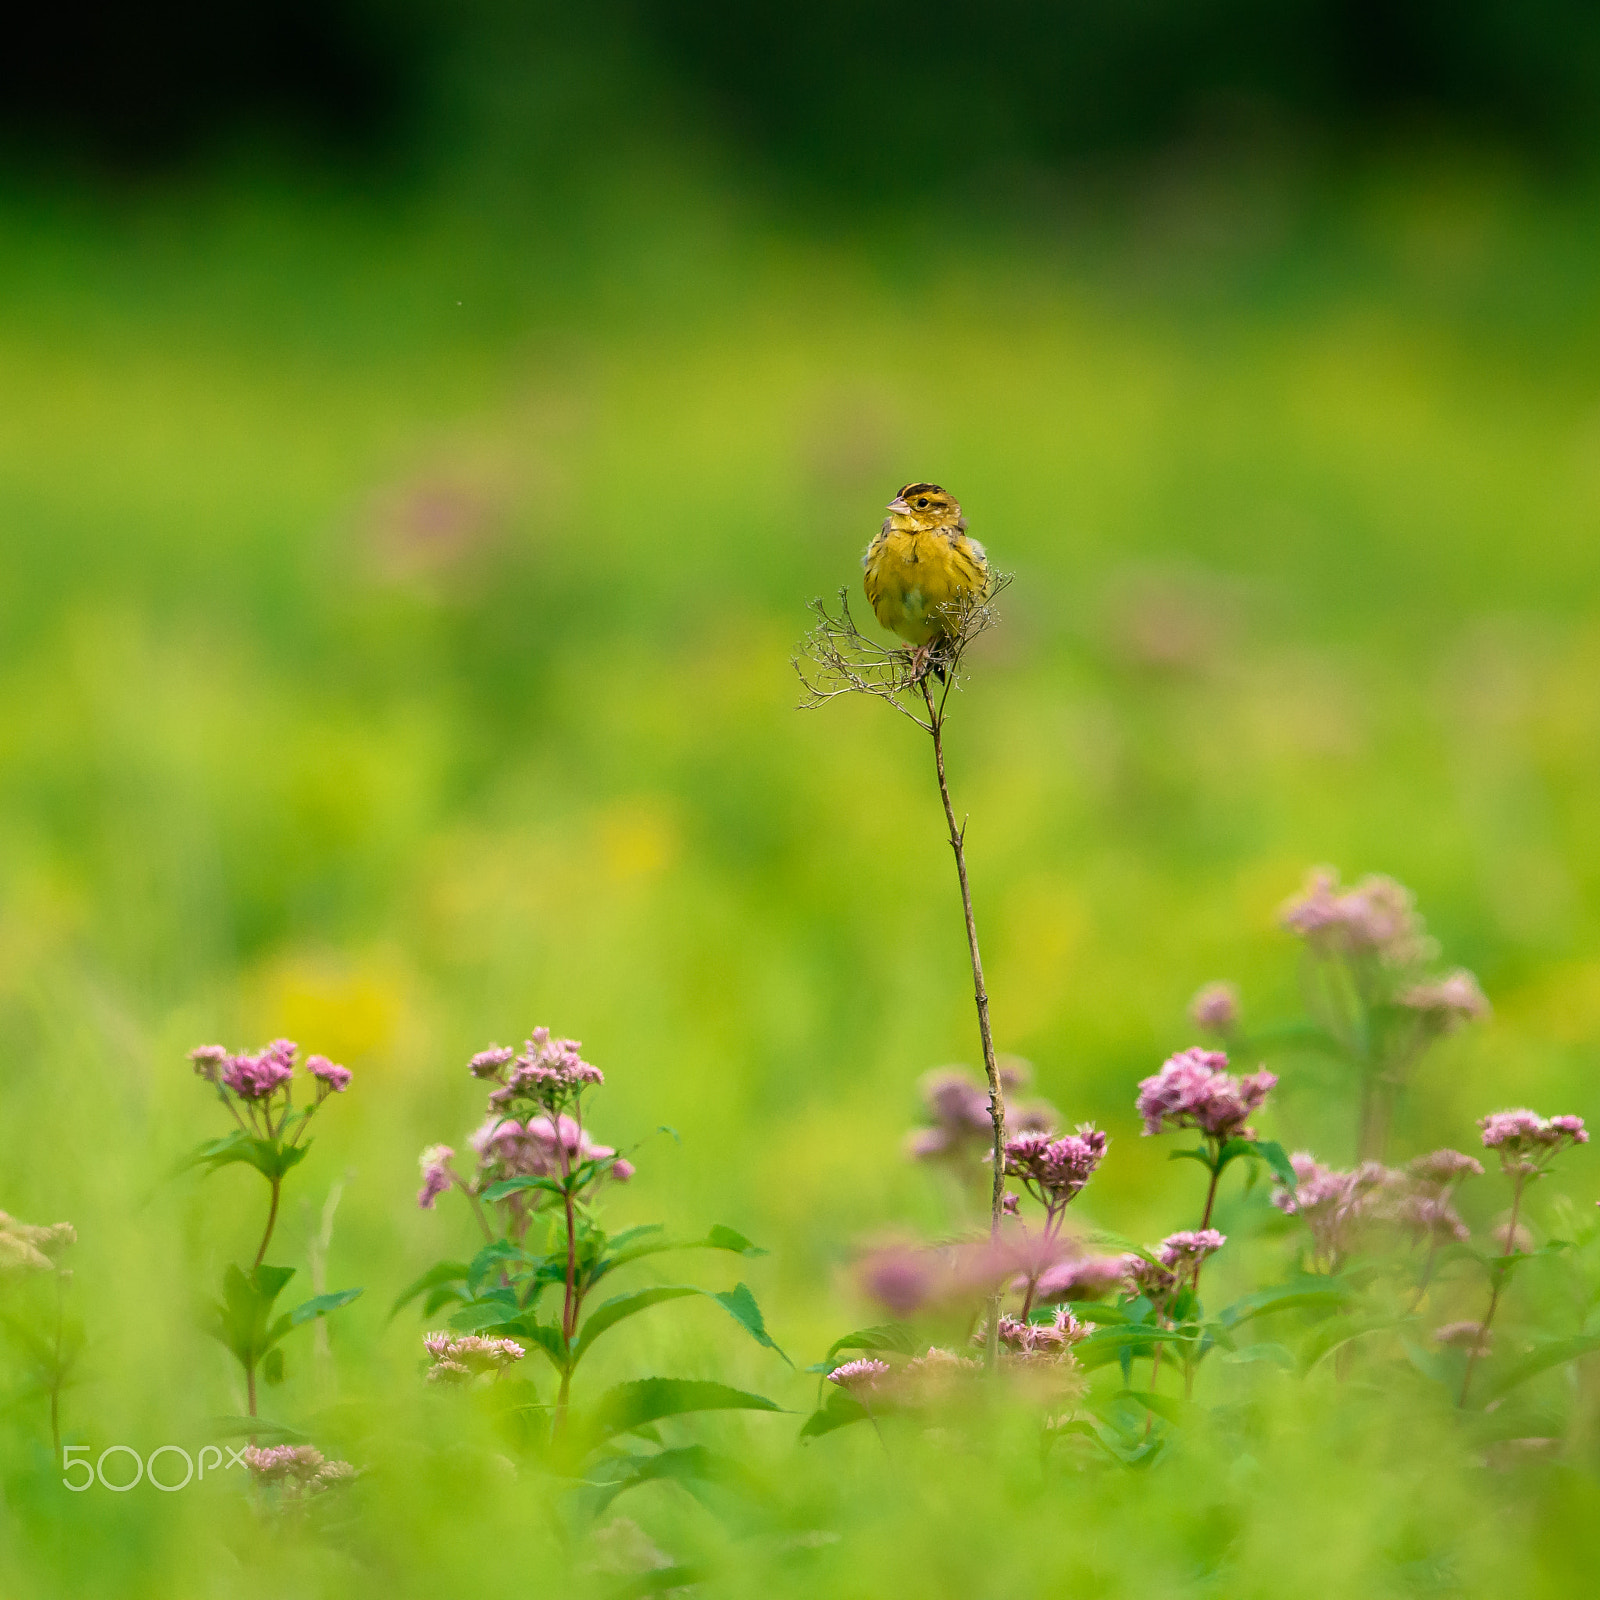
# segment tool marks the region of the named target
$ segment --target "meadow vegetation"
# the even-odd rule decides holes
[[[1591,1118],[1600,996],[1600,613],[1595,610],[1600,449],[1591,209],[1461,155],[1330,180],[1173,169],[1106,213],[894,215],[804,227],[681,165],[550,211],[285,193],[265,179],[110,203],[10,192],[0,228],[0,1107],[3,1111],[0,1587],[11,1595],[593,1593],[997,1595],[1047,1583],[1124,1596],[1576,1594],[1592,1569],[1600,1487],[1600,1270],[1593,1152],[1521,1123],[1485,1149],[1478,1119],[1512,1107]],[[905,1154],[930,1069],[979,1061],[959,904],[924,736],[863,699],[798,716],[790,659],[813,597],[855,582],[860,551],[897,484],[922,475],[952,486],[1011,586],[956,698],[945,745],[966,837],[997,1041],[1086,1150],[1017,1152],[1024,1221],[1145,1262],[1143,1333],[1117,1343],[1115,1291],[1061,1297],[1105,1361],[1049,1350],[1050,1378],[947,1395],[938,1416],[806,1368],[980,1349],[940,1297],[889,1304],[868,1268],[987,1231],[985,1178]],[[593,1256],[561,1267],[569,1159],[611,1244],[642,1227],[706,1247],[667,1268],[640,1256],[626,1291],[682,1290],[614,1323],[571,1379],[573,1411],[650,1376],[727,1387],[782,1409],[714,1409],[660,1422],[661,1445],[717,1470],[624,1484],[546,1446]],[[249,1412],[251,1362],[211,1336],[219,1286],[256,1263],[295,1268],[295,1323],[259,1396],[261,1449],[307,1441],[355,1476],[303,1494],[288,1456],[184,1488],[66,1491],[54,1444],[191,1449]],[[1425,1041],[1394,1031],[1432,1013],[1400,990],[1306,986],[1313,930],[1280,917],[1320,862],[1405,883],[1438,947],[1407,984],[1476,975]],[[188,1052],[223,1040],[213,1069],[283,1037],[350,1074],[293,1164],[263,1259],[269,1156],[236,1143],[184,1164],[231,1129]],[[503,1102],[549,1125],[548,1163],[478,1170],[488,1079],[467,1062],[546,1023],[605,1073],[570,1141],[566,1101]],[[1443,1261],[1397,1241],[1393,1206],[1363,1214],[1381,1240],[1321,1237],[1276,1193],[1449,1147],[1490,1169],[1388,1196],[1454,1207]],[[1197,1045],[1277,1081],[1213,1126],[1180,1094],[1216,1188],[1135,1103],[1165,1061]],[[415,1160],[443,1140],[524,1255],[480,1262],[473,1207]],[[1285,1283],[1313,1296],[1259,1315],[1229,1349],[1191,1315],[1201,1260],[1207,1316]],[[535,1280],[566,1345],[495,1350]],[[1488,1411],[1512,1364],[1564,1339],[1557,1359]],[[1495,1347],[1438,1328],[1478,1322],[1495,1293]],[[441,1259],[433,1307],[393,1304]],[[1371,1326],[1313,1357],[1330,1317]],[[1555,1171],[1501,1179],[1501,1146]],[[842,1333],[890,1326],[881,1344],[833,1349]]]

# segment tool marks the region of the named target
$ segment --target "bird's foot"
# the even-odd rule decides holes
[[[911,681],[913,686],[920,684],[927,675],[933,663],[934,646],[930,643],[908,649],[912,676]]]

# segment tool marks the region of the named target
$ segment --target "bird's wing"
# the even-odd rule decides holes
[[[977,563],[986,573],[988,568],[988,560],[985,546],[981,542],[966,536],[965,542]]]
[[[890,531],[890,520],[886,519],[877,535],[870,541],[864,552],[861,563],[864,569],[869,566],[876,552]]]

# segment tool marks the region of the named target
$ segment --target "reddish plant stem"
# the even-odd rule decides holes
[[[1480,1327],[1479,1335],[1470,1351],[1458,1402],[1458,1409],[1465,1406],[1476,1365],[1490,1329],[1507,1274],[1506,1268],[1502,1265],[1493,1275],[1490,1300]],[[1505,1247],[1500,1258],[1502,1262],[1514,1253],[1520,1205],[1528,1175],[1520,1171],[1515,1179],[1513,1204],[1507,1229]]]
[[[276,1177],[270,1180],[271,1198],[265,1230],[259,1247],[252,1265],[252,1272],[262,1264],[277,1220],[281,1193],[281,1177]]]

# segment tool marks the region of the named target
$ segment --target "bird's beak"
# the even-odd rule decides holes
[[[902,497],[898,497],[887,504],[886,509],[893,513],[905,515],[910,514],[911,508],[907,501]]]

